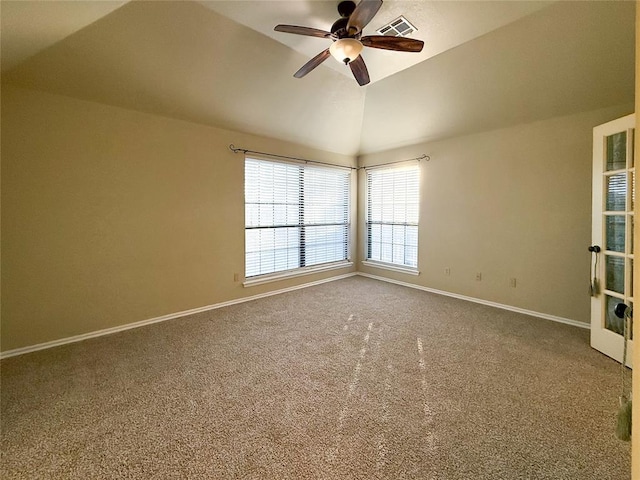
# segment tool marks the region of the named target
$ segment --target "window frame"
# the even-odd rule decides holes
[[[364,192],[365,211],[363,243],[364,253],[362,263],[364,265],[381,269],[399,272],[411,275],[419,275],[419,240],[421,185],[421,170],[419,162],[410,161],[412,162],[398,162],[397,164],[365,167]],[[417,219],[415,223],[411,222],[405,222],[404,226],[415,226],[417,231],[416,250],[416,266],[385,261],[371,258],[370,231],[370,218],[371,213],[370,196],[370,186],[369,175],[377,170],[411,169],[412,167],[416,169],[417,179]],[[396,225],[401,222],[374,222],[380,225]],[[404,246],[406,246],[406,239]]]
[[[246,154],[244,168],[244,263],[244,286],[252,286],[289,278],[353,266],[351,258],[352,246],[352,214],[351,207],[353,192],[353,168],[344,166],[321,163],[290,160],[276,159],[260,155],[250,155]],[[346,186],[345,199],[346,222],[337,224],[327,222],[327,226],[338,225],[344,227],[346,231],[345,236],[344,254],[345,258],[339,260],[278,270],[271,272],[247,276],[247,231],[261,227],[247,225],[247,160],[292,166],[299,167],[299,182],[298,187],[302,193],[304,188],[305,168],[320,170],[342,170],[346,175],[345,182]],[[314,244],[305,242],[306,237],[303,232],[311,226],[321,226],[325,224],[309,224],[304,221],[304,210],[314,204],[306,203],[303,192],[299,205],[300,211],[297,224],[290,227],[299,227],[298,247],[300,251],[299,264],[307,259],[305,250]],[[281,228],[281,226],[274,226],[273,228]],[[266,230],[270,226],[264,226]]]

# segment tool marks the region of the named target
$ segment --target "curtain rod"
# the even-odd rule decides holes
[[[245,154],[250,153],[291,160],[324,165],[343,168],[347,168],[353,170],[357,170],[357,167],[352,167],[341,165],[318,161],[295,157],[275,154],[257,151],[241,148],[236,147],[230,143],[229,148],[233,153],[237,153],[241,152]]]
[[[257,151],[236,147],[230,143],[229,148],[233,153],[250,153],[291,160],[331,166],[351,169],[356,170],[372,168],[417,160],[416,161],[424,160],[429,162],[430,156],[423,154],[417,157],[405,160],[384,163],[375,165],[358,167],[350,167],[341,165],[318,161],[295,157]]]
[[[422,160],[429,161],[431,157],[425,154],[423,154],[418,157],[412,158],[410,159],[391,162],[367,166],[362,166],[357,168],[359,169],[376,168],[382,166],[390,165],[407,162],[412,161],[420,161]]]

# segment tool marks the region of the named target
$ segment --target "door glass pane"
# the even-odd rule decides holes
[[[631,195],[630,210],[633,211],[635,207],[635,171],[631,172],[631,180],[630,178],[631,186],[630,184],[631,190]]]
[[[629,168],[633,168],[634,167],[635,147],[634,145],[635,141],[635,129],[631,129],[631,136],[630,141],[631,145],[630,147],[631,157],[629,160]]]
[[[629,234],[630,242],[629,249],[631,254],[633,254],[634,242],[634,215],[629,215],[628,218],[629,218],[630,228],[630,236]]]
[[[606,211],[624,211],[626,208],[626,201],[627,177],[626,173],[621,173],[606,177]]]
[[[625,252],[625,217],[622,215],[605,215],[606,231],[606,250],[618,252]]]
[[[624,323],[623,319],[618,318],[615,314],[615,306],[623,300],[609,296],[605,296],[606,300],[605,323],[605,328],[621,335],[624,333]]]
[[[626,153],[627,149],[626,142],[626,131],[606,137],[606,169],[607,171],[623,169],[626,168]]]
[[[625,277],[625,259],[626,258],[606,255],[605,258],[605,273],[606,283],[605,287],[607,290],[611,290],[624,295]]]

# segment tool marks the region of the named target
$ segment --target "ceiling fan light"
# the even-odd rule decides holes
[[[359,55],[363,48],[363,45],[358,40],[351,38],[343,38],[335,41],[330,47],[330,53],[335,59],[342,63],[347,64],[356,59]]]

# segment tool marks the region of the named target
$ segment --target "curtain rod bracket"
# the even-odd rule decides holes
[[[241,152],[243,153],[247,153],[247,150],[240,148],[236,148],[233,144],[229,144],[229,148],[233,153],[237,153]]]

